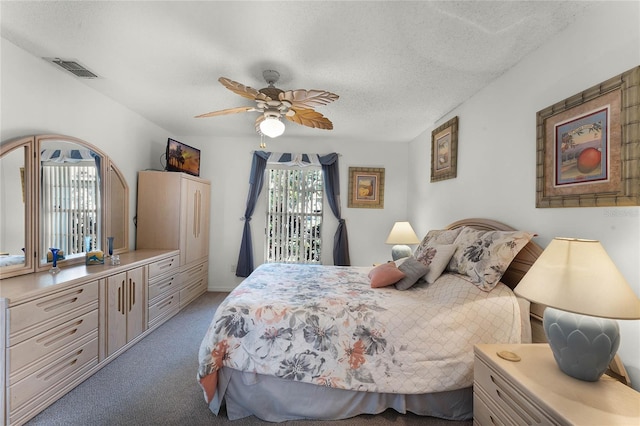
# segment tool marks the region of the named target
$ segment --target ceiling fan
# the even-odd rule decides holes
[[[196,116],[195,118],[203,118],[245,112],[258,112],[262,114],[256,119],[255,127],[258,133],[274,138],[281,135],[284,131],[285,126],[281,120],[283,116],[288,120],[298,124],[314,128],[332,130],[333,126],[332,122],[314,109],[314,107],[325,105],[337,100],[339,96],[333,93],[321,90],[282,90],[274,86],[281,74],[274,70],[264,70],[263,76],[268,86],[259,90],[244,85],[224,77],[217,79],[221,84],[233,92],[243,97],[255,101],[255,106],[236,107],[207,113]]]

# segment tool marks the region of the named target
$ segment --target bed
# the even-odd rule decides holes
[[[349,267],[285,264],[262,264],[241,283],[218,307],[200,347],[198,379],[210,409],[217,415],[224,402],[229,419],[234,420],[253,415],[264,420],[278,422],[297,419],[337,420],[364,414],[376,414],[392,408],[399,412],[457,420],[472,419],[473,345],[479,343],[518,343],[531,341],[529,302],[516,297],[512,290],[543,250],[531,240],[534,234],[515,230],[499,222],[483,219],[466,219],[451,224],[446,229],[430,231],[412,256],[404,261],[372,267]],[[391,285],[379,280],[383,270],[395,273]],[[493,252],[490,263],[486,255]]]
[[[25,261],[25,258],[23,254],[21,255],[12,255],[5,253],[1,254],[0,255],[0,267],[16,265],[24,265]]]

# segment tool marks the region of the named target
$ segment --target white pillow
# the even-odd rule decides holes
[[[455,244],[449,244],[447,245],[436,245],[425,247],[417,258],[417,260],[429,267],[427,272],[423,278],[431,285],[440,276],[447,266],[457,247]]]

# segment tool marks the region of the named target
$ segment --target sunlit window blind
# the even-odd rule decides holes
[[[323,189],[322,170],[310,168],[296,168],[278,169],[266,169],[268,186],[267,203],[265,262],[304,263],[320,263],[322,246],[321,235],[321,230],[323,207]]]
[[[43,232],[41,234],[46,238],[43,242],[43,253],[47,252],[49,248],[54,247],[64,250],[65,256],[85,252],[85,237],[91,237],[91,248],[96,250],[99,239],[98,230],[98,223],[100,219],[100,209],[99,184],[96,174],[96,167],[93,163],[84,165],[43,165],[42,170],[42,181],[41,208]]]

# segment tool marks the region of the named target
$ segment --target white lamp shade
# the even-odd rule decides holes
[[[386,241],[386,244],[402,244],[400,245],[416,244],[421,243],[409,222],[396,222],[393,227]]]
[[[267,117],[260,123],[259,127],[261,132],[265,135],[271,138],[277,137],[283,134],[285,129],[285,125],[278,118],[272,117]]]
[[[554,238],[514,290],[516,294],[533,302],[574,313],[613,319],[640,319],[640,301],[608,255],[599,241],[568,238]]]

